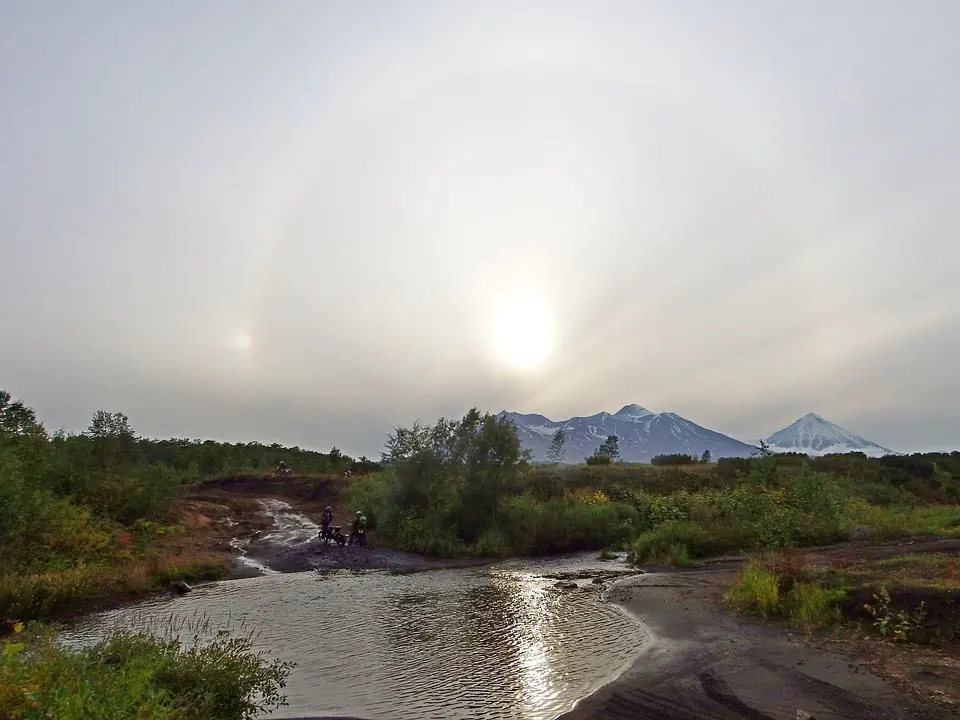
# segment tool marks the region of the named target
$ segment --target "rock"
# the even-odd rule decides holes
[[[568,590],[571,589],[575,589],[578,587],[577,583],[570,581],[560,581],[555,584],[556,588]]]
[[[603,584],[605,581],[603,577],[597,577],[590,581],[594,584]]]
[[[176,581],[171,584],[170,589],[174,594],[184,595],[192,591],[193,588],[183,581]]]
[[[802,710],[798,709],[796,715],[796,720],[817,720],[813,716],[806,712]]]

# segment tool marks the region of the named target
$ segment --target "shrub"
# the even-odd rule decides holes
[[[249,638],[230,638],[223,631],[210,643],[184,651],[176,641],[162,641],[147,635],[117,634],[93,647],[78,652],[57,645],[49,634],[36,636],[25,642],[0,644],[0,717],[26,717],[84,720],[88,718],[149,718],[157,720],[205,719],[246,720],[287,704],[280,692],[292,667],[288,662],[267,661],[262,653],[253,653]]]
[[[688,522],[668,521],[651,530],[641,533],[634,541],[629,552],[628,561],[637,564],[648,562],[665,562],[671,564],[688,564],[691,558],[702,557],[710,553],[712,546],[712,540],[708,532],[699,526]],[[674,563],[679,559],[681,563]]]

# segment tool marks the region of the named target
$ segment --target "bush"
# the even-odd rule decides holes
[[[230,638],[222,631],[211,643],[184,651],[176,641],[162,641],[146,635],[118,634],[87,650],[73,651],[56,644],[50,635],[40,635],[25,642],[0,643],[0,717],[27,717],[81,720],[88,718],[149,718],[157,720],[207,719],[246,720],[286,704],[281,692],[292,665],[275,660],[267,662],[262,653],[253,653],[249,638]]]
[[[690,522],[667,521],[655,528],[642,533],[634,540],[628,555],[628,561],[635,564],[646,563],[688,564],[691,558],[702,557],[710,553],[713,548],[711,536],[701,527]]]

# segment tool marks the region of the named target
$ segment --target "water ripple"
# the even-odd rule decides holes
[[[545,574],[589,568],[591,560],[581,558],[536,562],[515,560],[487,568],[457,569],[398,575],[385,572],[273,575],[204,586],[183,597],[157,601],[96,616],[75,627],[63,637],[69,643],[90,643],[116,627],[139,627],[189,640],[198,629],[208,633],[225,625],[239,632],[255,630],[255,646],[297,664],[286,688],[289,704],[280,715],[348,715],[378,720],[432,717],[537,720],[556,717],[628,664],[642,639],[641,628],[620,609],[600,601],[598,589],[586,582],[576,589],[562,590]]]

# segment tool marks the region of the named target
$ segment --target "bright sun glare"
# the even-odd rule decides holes
[[[247,332],[237,332],[232,339],[232,344],[234,348],[240,351],[248,351],[252,345],[252,336]]]
[[[553,349],[550,313],[545,305],[533,298],[523,297],[504,304],[493,321],[492,330],[495,353],[499,359],[518,369],[532,369],[544,363],[549,357]]]

